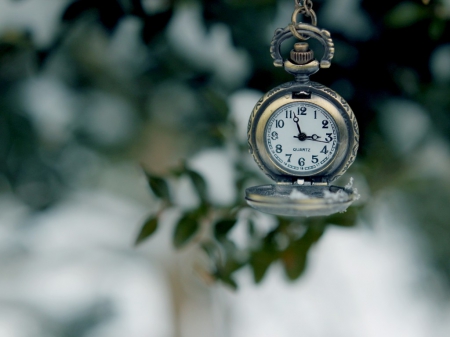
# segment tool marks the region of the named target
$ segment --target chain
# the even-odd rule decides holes
[[[312,11],[313,5],[312,0],[295,0],[295,7],[296,9],[299,8],[299,14],[302,14],[308,17],[310,17],[313,15],[314,15]]]
[[[311,22],[313,26],[317,26],[317,18],[315,13],[313,9],[313,4],[312,0],[295,0],[295,8],[294,12],[292,16],[292,21],[290,25],[291,31],[294,36],[300,40],[308,40],[309,38],[297,32],[295,27],[297,24],[297,17],[300,13],[306,17],[310,17],[312,22]]]

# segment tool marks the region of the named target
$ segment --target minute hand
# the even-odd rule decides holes
[[[315,141],[324,143],[328,143],[332,141],[333,140],[328,141],[324,141],[318,140],[318,138],[322,138],[321,137],[315,134],[311,135],[313,136],[307,136],[306,139],[307,139]]]

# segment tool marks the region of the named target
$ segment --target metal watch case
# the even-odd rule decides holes
[[[250,118],[248,128],[248,135],[249,149],[260,169],[273,180],[278,183],[293,183],[300,179],[313,184],[328,184],[335,180],[347,171],[356,158],[359,141],[359,134],[357,122],[353,112],[345,100],[332,90],[316,82],[301,83],[294,81],[280,85],[264,95],[255,106]],[[339,138],[336,154],[326,167],[321,167],[319,171],[307,175],[293,174],[283,169],[271,157],[265,145],[264,136],[266,125],[271,115],[279,108],[293,102],[305,102],[314,104],[326,110],[334,120],[338,128]]]
[[[269,91],[257,102],[250,116],[248,127],[248,137],[249,149],[255,161],[263,172],[277,183],[274,185],[266,185],[253,187],[246,190],[246,199],[249,205],[263,212],[288,216],[308,216],[327,215],[344,211],[353,201],[355,197],[354,190],[350,187],[345,188],[329,185],[335,180],[346,172],[355,160],[359,143],[359,129],[354,113],[346,101],[334,91],[321,84],[310,81],[309,77],[321,68],[328,68],[334,53],[334,45],[328,31],[303,23],[299,23],[276,31],[271,46],[271,54],[274,59],[274,65],[279,67],[283,66],[286,71],[295,76],[295,81],[285,83]],[[264,138],[266,126],[270,117],[276,110],[285,105],[295,102],[304,102],[316,105],[328,112],[337,125],[339,138],[335,155],[326,165],[306,174],[289,172],[274,161],[266,147]],[[315,59],[307,43],[297,43],[291,54],[291,59],[283,61],[280,52],[281,43],[288,38],[292,37],[294,28],[297,36],[312,37],[318,39],[324,47],[324,54],[320,62]],[[299,192],[302,196],[300,199],[292,196]]]

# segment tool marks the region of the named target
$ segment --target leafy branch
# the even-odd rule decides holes
[[[161,215],[170,208],[181,208],[173,200],[170,189],[170,181],[175,182],[179,179],[187,177],[191,182],[200,201],[199,205],[191,210],[183,210],[174,228],[172,239],[173,244],[176,249],[182,249],[189,245],[195,245],[204,252],[210,262],[210,269],[198,271],[204,278],[210,280],[218,280],[234,289],[238,287],[235,278],[235,273],[244,267],[251,268],[255,283],[262,282],[270,267],[276,263],[281,263],[289,280],[296,280],[302,275],[306,267],[308,254],[311,249],[324,233],[328,225],[353,226],[355,222],[357,213],[354,207],[350,209],[345,213],[321,218],[302,219],[275,217],[275,226],[266,233],[258,225],[259,218],[258,213],[248,208],[244,203],[243,198],[239,198],[233,205],[226,207],[213,204],[208,200],[206,180],[198,173],[184,163],[179,167],[173,170],[166,176],[157,176],[145,171],[150,189],[155,197],[160,200],[160,209],[145,221],[136,239],[135,245],[140,244],[156,233]],[[241,195],[243,194],[243,187],[252,176],[241,168],[237,170],[240,175],[236,180],[236,184]],[[236,226],[244,226],[247,241],[244,247],[237,244],[234,232]]]

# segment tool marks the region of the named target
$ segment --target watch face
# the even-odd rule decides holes
[[[317,173],[328,166],[336,153],[339,137],[338,128],[335,121],[327,111],[320,107],[314,104],[305,102],[294,102],[285,105],[279,108],[272,114],[267,123],[264,134],[266,147],[274,162],[285,171],[303,176]]]

